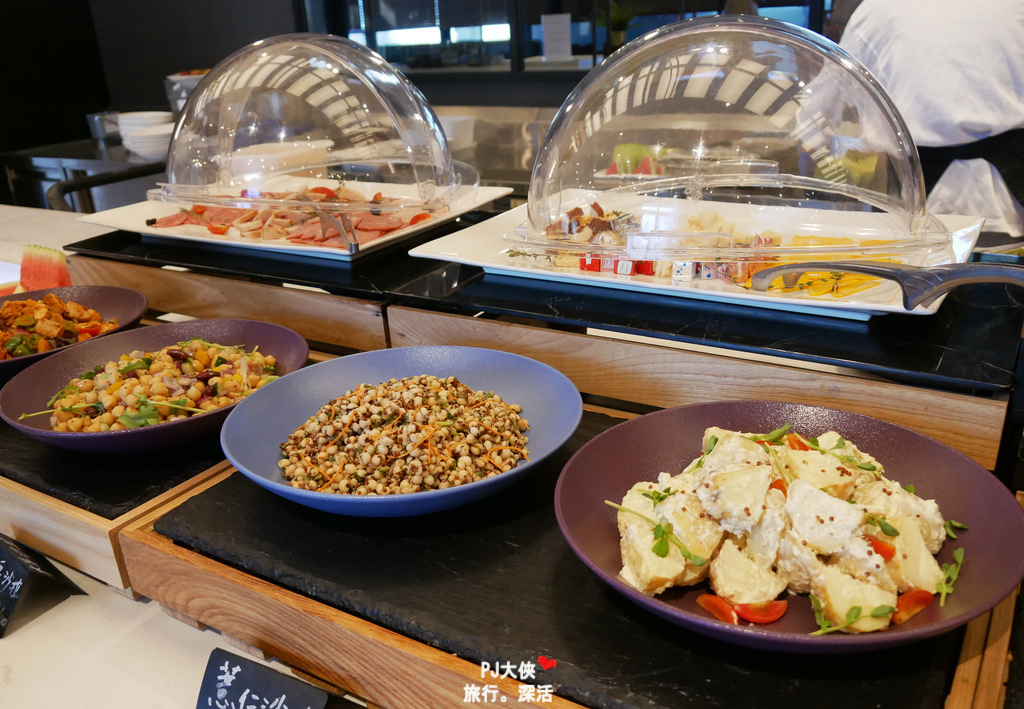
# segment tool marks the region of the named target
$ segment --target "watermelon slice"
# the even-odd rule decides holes
[[[0,284],[0,297],[9,296],[21,292],[25,292],[25,289],[21,287],[20,282],[16,281],[3,284]]]
[[[633,174],[650,175],[654,174],[653,165],[650,156],[644,156],[641,160],[639,165]]]
[[[56,249],[35,245],[26,245],[23,250],[20,275],[20,284],[25,291],[71,286],[72,284],[64,253]]]

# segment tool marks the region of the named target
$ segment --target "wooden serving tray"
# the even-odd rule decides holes
[[[570,552],[553,521],[550,492],[565,458],[587,439],[613,423],[589,409],[578,436],[506,498],[432,520],[346,520],[300,508],[265,491],[228,469],[121,530],[121,545],[133,588],[194,625],[212,627],[254,652],[276,657],[312,681],[365,699],[372,706],[414,709],[465,706],[467,685],[492,685],[498,693],[490,705],[527,705],[514,678],[481,678],[481,660],[522,660],[522,649],[560,659],[561,665],[533,683],[552,682],[558,695],[549,704],[558,707],[730,706],[747,696],[746,706],[810,706],[826,694],[833,709],[879,705],[995,708],[1001,706],[1016,594],[960,630],[906,646],[853,656],[852,662],[823,656],[764,653],[721,643],[660,622],[607,589]]]

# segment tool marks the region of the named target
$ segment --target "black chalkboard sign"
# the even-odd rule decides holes
[[[218,648],[212,650],[203,679],[196,709],[324,709],[327,703],[328,695],[323,690],[248,659]]]
[[[82,591],[62,573],[42,554],[4,535],[0,535],[0,638],[4,635],[20,599],[25,596],[32,580],[36,578],[47,578],[78,592]]]

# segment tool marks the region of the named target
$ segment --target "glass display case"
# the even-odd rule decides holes
[[[187,101],[173,134],[167,164],[168,181],[148,194],[149,199],[186,206],[186,216],[199,224],[236,230],[241,238],[294,241],[300,232],[316,243],[333,239],[354,250],[375,238],[450,211],[452,204],[473,194],[480,180],[474,168],[453,160],[439,120],[420,92],[384,59],[363,46],[340,37],[298,33],[256,42],[220,62],[201,82]],[[214,218],[214,209],[229,209],[230,220]]]
[[[535,164],[530,185],[528,219],[506,237],[516,249],[566,257],[660,262],[668,274],[681,263],[705,276],[744,285],[757,270],[779,263],[866,258],[920,265],[953,259],[950,234],[942,223],[927,214],[919,160],[906,126],[882,88],[857,61],[821,36],[785,23],[758,17],[715,17],[668,25],[633,41],[588,75],[564,103],[551,126]]]

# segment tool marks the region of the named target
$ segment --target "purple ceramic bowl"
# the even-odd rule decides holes
[[[791,652],[854,652],[911,642],[948,631],[971,620],[1003,600],[1024,577],[1024,511],[1006,486],[981,466],[946,445],[903,427],[855,413],[798,404],[756,401],[699,404],[657,411],[622,423],[592,439],[576,453],[563,470],[555,491],[555,510],[561,530],[575,553],[605,582],[632,601],[671,622],[717,639],[762,649]],[[696,597],[710,590],[706,581],[691,587],[670,589],[657,597],[647,597],[622,581],[618,575],[622,566],[615,510],[604,504],[605,499],[618,503],[633,484],[642,480],[655,481],[660,471],[676,474],[701,453],[703,430],[710,425],[738,431],[767,432],[791,422],[794,430],[812,437],[833,429],[882,462],[888,478],[905,485],[913,483],[919,496],[936,500],[945,519],[953,519],[969,526],[954,539],[947,539],[937,558],[940,564],[951,563],[953,551],[962,546],[966,556],[955,590],[941,607],[938,600],[905,623],[877,633],[809,635],[818,629],[808,596],[789,596],[789,609],[781,619],[771,624],[734,626],[718,621],[696,604]]]
[[[148,307],[147,298],[140,292],[126,288],[111,286],[71,286],[18,293],[0,298],[0,304],[5,301],[41,300],[45,295],[52,293],[64,301],[72,301],[97,311],[104,320],[117,319],[118,327],[98,337],[105,337],[138,323]],[[45,352],[12,359],[0,360],[0,386],[15,375],[41,359],[85,343],[77,343]]]
[[[299,334],[283,326],[252,320],[223,319],[219,320],[200,320],[151,326],[95,339],[38,362],[15,376],[0,391],[0,415],[6,422],[30,436],[48,444],[73,450],[98,453],[144,453],[155,449],[184,444],[203,436],[216,434],[232,406],[184,419],[146,427],[116,431],[81,433],[52,431],[49,426],[49,416],[43,415],[19,421],[21,413],[45,410],[47,401],[74,378],[98,365],[114,360],[135,350],[154,351],[168,345],[195,337],[226,345],[241,345],[250,350],[255,347],[276,358],[278,374],[285,375],[302,367],[308,359],[308,344]]]

